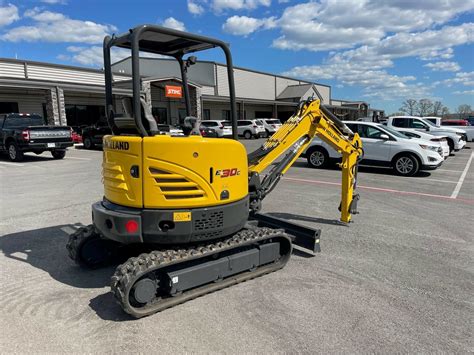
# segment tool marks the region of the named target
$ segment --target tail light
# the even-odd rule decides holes
[[[125,227],[126,231],[130,234],[135,233],[138,231],[138,223],[134,220],[128,220],[125,225]]]
[[[220,129],[223,129],[224,127],[224,125],[220,123],[219,126]]]
[[[28,130],[23,130],[21,134],[22,134],[22,138],[27,141],[31,140],[30,139],[30,131]]]

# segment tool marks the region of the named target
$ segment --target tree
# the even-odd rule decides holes
[[[470,105],[466,104],[461,104],[463,105],[459,105],[457,109],[457,112],[460,116],[460,118],[464,118],[465,117],[470,113],[472,112],[472,109]]]
[[[433,111],[433,104],[431,100],[427,99],[421,99],[418,103],[416,107],[416,111],[420,117],[426,116]]]
[[[444,107],[446,107],[440,102],[442,101],[437,101],[433,102],[432,114],[433,116],[437,116],[441,115]]]
[[[441,114],[443,117],[449,114],[450,112],[449,113],[449,108],[445,106],[442,108]]]
[[[417,101],[413,99],[407,99],[402,103],[402,107],[398,109],[400,110],[399,111],[403,112],[406,114],[411,116],[415,114],[416,109],[417,105]]]

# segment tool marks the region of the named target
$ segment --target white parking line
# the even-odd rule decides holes
[[[459,193],[463,183],[468,171],[474,156],[474,152],[471,152],[471,154],[466,165],[452,194],[450,197],[454,199],[456,199]]]
[[[6,165],[17,166],[24,166],[24,164],[15,163],[5,162],[1,162],[0,160],[0,164]]]
[[[437,169],[437,171],[453,172],[457,173],[461,172],[461,170],[457,170],[443,169]]]
[[[89,161],[93,159],[84,158],[72,157],[68,157],[65,159],[69,160],[68,159],[80,160],[84,160]]]

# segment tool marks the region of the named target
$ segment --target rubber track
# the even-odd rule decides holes
[[[163,310],[215,291],[280,269],[285,266],[291,254],[291,241],[288,235],[282,230],[267,228],[254,228],[250,229],[244,229],[231,237],[212,244],[184,249],[176,249],[144,253],[136,257],[132,257],[123,264],[118,266],[111,280],[111,289],[118,302],[125,312],[137,318],[143,317]],[[129,302],[129,294],[134,284],[146,274],[171,265],[207,256],[228,250],[265,241],[276,238],[288,243],[288,252],[281,257],[279,262],[262,266],[253,271],[249,271],[238,274],[217,282],[204,285],[175,296],[155,300],[140,308],[133,307]]]
[[[88,266],[84,265],[84,261],[80,257],[78,251],[82,244],[88,239],[94,237],[98,235],[93,224],[83,227],[81,227],[69,236],[68,242],[66,246],[70,258],[78,264],[82,266]]]

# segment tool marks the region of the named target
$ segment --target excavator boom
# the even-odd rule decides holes
[[[353,193],[356,187],[357,165],[363,153],[361,140],[357,133],[353,133],[345,124],[324,107],[320,105],[320,101],[311,99],[301,102],[295,114],[288,119],[277,132],[273,135],[256,151],[249,155],[249,164],[251,204],[256,213],[259,209],[261,201],[276,185],[280,179],[307,148],[315,136],[321,139],[342,155],[342,161],[340,165],[342,170],[342,186],[340,210],[341,214],[341,221],[348,223],[351,219],[351,215],[356,212],[356,202],[359,196]],[[261,180],[260,177],[264,170],[280,158],[281,158]]]

